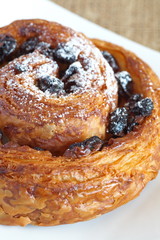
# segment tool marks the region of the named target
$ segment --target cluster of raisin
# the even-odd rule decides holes
[[[17,43],[15,39],[11,36],[5,35],[0,35],[0,64],[6,61],[13,59],[13,54],[14,52],[14,57],[18,57],[25,54],[31,53],[35,50],[38,50],[42,54],[52,59],[57,61],[62,67],[63,64],[63,71],[60,71],[61,80],[57,78],[48,76],[41,78],[37,80],[39,89],[45,92],[46,91],[50,92],[51,94],[55,93],[59,95],[66,93],[70,93],[75,91],[82,87],[78,82],[73,79],[71,81],[70,78],[71,76],[78,72],[78,67],[74,64],[78,58],[77,50],[74,46],[72,47],[65,43],[60,43],[57,47],[53,49],[49,43],[39,41],[38,37],[32,37],[23,42],[21,46],[17,48]],[[19,64],[15,66],[15,73],[18,74],[27,70],[26,67]]]
[[[60,73],[61,79],[52,76],[46,76],[37,80],[39,89],[44,92],[48,91],[52,94],[55,93],[58,95],[62,95],[68,93],[69,93],[73,92],[83,86],[78,86],[76,81],[72,79],[72,81],[71,82],[70,77],[76,73],[77,73],[78,69],[77,68],[74,64],[77,60],[78,57],[76,49],[73,46],[72,48],[65,43],[60,43],[54,50],[48,43],[44,42],[39,42],[38,37],[34,37],[27,40],[23,43],[19,49],[18,53],[19,55],[26,54],[32,52],[36,49],[42,54],[52,59],[57,61],[60,65],[61,66],[63,66],[63,71],[60,71]]]
[[[129,100],[125,106],[125,107],[118,108],[113,112],[112,112],[110,116],[109,131],[112,134],[116,137],[121,137],[133,130],[134,126],[138,125],[139,124],[139,120],[141,117],[145,117],[150,115],[153,109],[153,103],[151,99],[149,98],[143,98],[142,95],[138,94],[133,94],[129,99]],[[93,136],[93,137],[87,139],[81,142],[75,143],[69,146],[69,148],[65,151],[64,156],[70,158],[79,158],[83,156],[86,156],[97,151],[101,150],[105,142],[98,137],[97,136]]]
[[[128,102],[122,107],[118,107],[115,111],[110,114],[109,125],[109,133],[116,137],[121,137],[133,130],[135,126],[139,125],[140,119],[150,115],[153,109],[153,101],[149,98],[143,98],[143,96],[139,94],[132,94],[132,87],[133,81],[130,75],[127,71],[120,71],[119,65],[115,59],[109,52],[103,51],[102,53],[103,55],[110,65],[113,68],[118,85],[118,91],[119,97],[123,97],[128,99]],[[99,137],[95,136],[81,142],[73,144],[65,151],[64,156],[73,158],[85,156],[95,152],[101,149],[104,143]],[[72,68],[70,69],[75,72],[79,70]]]
[[[102,51],[102,54],[112,68],[115,74],[115,77],[117,81],[118,85],[118,94],[119,98],[122,97],[128,100],[124,107],[118,107],[115,111],[110,114],[109,125],[109,132],[115,136],[116,137],[120,137],[132,131],[133,131],[134,127],[138,125],[141,119],[151,114],[153,109],[153,103],[151,99],[147,97],[148,98],[143,98],[143,96],[139,94],[132,94],[133,90],[133,81],[130,75],[127,71],[120,71],[120,68],[116,60],[111,54],[106,51]]]
[[[151,99],[147,97],[145,98],[141,97],[143,96],[139,94],[133,94],[129,99],[129,100],[125,106],[121,108],[117,108],[115,111],[110,114],[109,127],[109,132],[115,136],[119,136],[119,137],[123,136],[133,130],[134,126],[139,125],[139,121],[143,118],[150,115],[152,113],[153,107],[153,103]]]

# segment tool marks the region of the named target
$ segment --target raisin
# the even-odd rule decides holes
[[[48,90],[51,94],[55,93],[59,94],[63,92],[64,84],[61,80],[53,76],[52,77],[50,76],[45,76],[47,77],[42,77],[38,79],[38,86],[40,90],[44,92]]]
[[[119,86],[118,92],[120,96],[131,96],[132,92],[132,85],[133,81],[130,75],[127,71],[123,71],[116,73],[115,76],[118,83],[118,88]]]
[[[134,127],[140,124],[138,122],[137,123],[135,117],[134,116],[130,116],[129,115],[126,129],[126,133],[128,133],[132,131],[133,131]]]
[[[129,98],[129,102],[133,102],[133,103],[138,101],[142,99],[143,97],[143,95],[141,94],[135,94],[131,95],[131,97]]]
[[[9,142],[10,141],[8,137],[4,134],[5,133],[0,130],[0,140],[2,144],[5,144]]]
[[[65,91],[68,93],[72,93],[77,91],[82,88],[84,87],[82,86],[84,86],[82,81],[79,81],[81,80],[77,77],[72,76],[77,73],[81,73],[80,72],[82,69],[82,64],[81,66],[80,62],[76,62],[72,64],[71,64],[67,70],[66,70],[62,79],[63,82],[64,80],[65,86],[64,84],[65,88]]]
[[[35,147],[32,149],[34,149],[38,151],[43,151],[45,150],[39,147]]]
[[[61,62],[62,63],[66,63],[70,64],[76,61],[78,56],[78,53],[77,48],[73,47],[75,46],[70,46],[69,44],[65,43],[60,43],[54,51],[53,55],[56,60]]]
[[[64,86],[66,93],[70,94],[68,93],[73,93],[78,91],[83,88],[82,83],[77,79],[73,79],[75,78],[71,79],[73,78],[69,79],[65,82],[65,85]]]
[[[101,149],[104,142],[99,137],[95,136],[92,137],[87,139],[81,142],[72,144],[65,152],[64,155],[65,157],[74,158],[78,158],[84,156],[86,156],[90,154],[100,150]]]
[[[27,71],[27,69],[28,69],[26,65],[22,64],[16,64],[14,68],[16,74],[17,74]]]
[[[145,117],[150,115],[151,114],[154,107],[153,105],[153,101],[149,98],[148,97],[144,98],[138,101],[133,102],[135,103],[132,102],[129,106],[130,111],[134,114],[138,116],[142,116]]]
[[[0,141],[2,139],[3,135],[2,131],[0,129]]]
[[[65,72],[62,80],[64,81],[69,78],[73,75],[80,72],[82,68],[81,64],[79,63],[81,62],[76,62],[72,64],[69,66],[69,67]]]
[[[36,46],[35,48],[42,54],[45,55],[45,56],[50,58],[53,59],[53,53],[54,51],[51,47],[49,43],[43,42],[39,42]]]
[[[115,73],[119,71],[120,69],[118,64],[116,60],[113,56],[113,54],[112,56],[109,52],[105,51],[101,51],[103,56],[107,61],[112,68]]]
[[[126,108],[122,107],[123,108],[118,108],[113,112],[110,114],[109,127],[109,132],[115,136],[122,136],[124,135],[124,131],[127,126],[128,116],[128,112]]]
[[[8,56],[15,51],[17,44],[16,40],[11,36],[2,34],[0,36],[0,63],[4,63],[2,62],[5,61]]]
[[[139,94],[135,94],[131,95],[127,103],[126,102],[124,106],[128,109],[132,109],[134,107],[135,103],[142,99],[143,97],[143,95]]]
[[[27,54],[33,52],[36,48],[36,47],[39,42],[38,38],[37,37],[33,37],[28,39],[21,45],[21,46],[19,50],[18,55],[22,55]]]

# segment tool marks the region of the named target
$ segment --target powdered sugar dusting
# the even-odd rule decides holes
[[[4,67],[6,71],[1,70],[1,78],[3,78],[7,87],[8,94],[12,95],[11,91],[14,90],[16,93],[12,100],[16,101],[18,105],[25,106],[28,115],[37,109],[38,113],[38,119],[34,119],[34,121],[42,121],[47,122],[49,118],[58,119],[59,123],[72,112],[75,117],[83,118],[86,114],[86,110],[81,105],[81,99],[83,100],[83,95],[85,92],[89,93],[91,98],[94,94],[98,96],[104,93],[104,100],[106,97],[106,104],[111,104],[114,109],[115,103],[112,98],[117,92],[117,87],[113,72],[113,71],[102,55],[100,51],[92,46],[85,38],[76,36],[64,44],[65,52],[63,48],[59,49],[60,53],[64,58],[73,56],[68,54],[73,51],[77,60],[69,66],[65,73],[69,83],[75,83],[71,87],[71,93],[58,96],[56,94],[52,94],[48,91],[42,92],[37,86],[37,79],[48,76],[58,76],[59,68],[57,62],[40,53],[38,49],[31,53],[14,60]],[[76,105],[80,105],[78,112],[71,107],[68,110],[67,108],[57,115],[57,111],[53,109],[49,108],[50,104],[61,104],[61,102],[66,101],[77,94],[82,94],[82,97]],[[24,71],[16,75],[14,70],[19,63]],[[23,108],[19,111],[25,111]],[[74,71],[72,75],[70,71]]]
[[[74,74],[70,77],[70,82],[76,81],[76,85],[80,86],[78,90],[78,88],[73,86],[72,90],[79,93],[80,92],[84,92],[88,91],[93,93],[94,94],[98,94],[98,91],[100,94],[104,93],[107,97],[108,95],[107,100],[112,106],[112,108],[115,108],[115,101],[114,103],[113,98],[117,93],[117,83],[114,76],[113,70],[102,56],[101,52],[96,48],[88,44],[88,39],[86,42],[86,39],[75,36],[75,37],[70,40],[67,44],[71,49],[81,49],[78,56],[78,61],[74,63],[72,64],[77,64],[77,67],[79,67],[79,71]],[[78,62],[80,63],[80,66],[78,66]]]

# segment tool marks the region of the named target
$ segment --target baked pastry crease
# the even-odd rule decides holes
[[[3,134],[0,149],[0,224],[9,225],[19,225],[24,226],[28,224],[47,226],[70,223],[88,220],[110,211],[123,204],[137,197],[148,182],[156,177],[160,166],[160,85],[159,80],[150,67],[134,54],[116,45],[97,39],[88,39],[84,35],[55,23],[42,20],[20,20],[0,29],[0,47],[1,55],[0,60],[1,64],[0,75],[0,128]],[[123,77],[128,72],[133,80],[132,90],[125,88],[124,83],[119,87],[120,82],[119,71]],[[120,115],[120,111],[124,113],[119,120],[121,124],[119,128],[109,121]],[[107,52],[113,56],[110,61],[105,59]],[[129,131],[128,123],[130,119],[134,119]],[[136,93],[139,99],[133,104]],[[144,103],[149,105],[144,109]],[[3,138],[9,138],[7,142]],[[128,76],[129,85],[131,80]]]

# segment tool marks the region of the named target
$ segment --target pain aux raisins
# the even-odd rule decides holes
[[[3,63],[7,58],[8,57],[15,51],[17,44],[16,40],[11,36],[2,34],[0,34],[0,63]]]
[[[92,137],[87,139],[81,142],[77,143],[75,143],[69,146],[69,148],[65,151],[64,155],[65,157],[74,158],[79,158],[83,156],[86,156],[90,154],[100,150],[101,149],[104,142],[99,137],[95,136]]]
[[[113,54],[112,56],[109,52],[105,51],[101,51],[101,52],[103,56],[112,68],[115,73],[119,71],[120,69],[118,64],[116,60],[113,56]]]
[[[60,94],[64,92],[63,88],[64,90],[64,83],[59,79],[53,76],[45,76],[47,77],[42,77],[37,80],[37,85],[40,90],[44,92],[48,91],[51,94],[55,94],[53,93]]]

